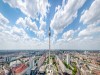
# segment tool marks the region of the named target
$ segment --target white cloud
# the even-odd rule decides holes
[[[82,1],[78,0],[76,1],[74,0],[68,0],[67,3],[64,4],[64,2],[62,6],[60,6],[56,7],[56,11],[52,20],[51,21],[50,25],[53,30],[54,30],[54,34],[58,35],[57,34],[59,33],[66,27],[71,23],[72,23],[75,18],[77,17],[77,13],[80,8],[82,7],[86,0],[80,0]],[[65,2],[66,2],[66,1],[65,0]]]
[[[44,30],[46,26],[46,22],[42,20],[44,19],[40,18],[40,28],[38,29],[43,30]]]
[[[4,2],[9,4],[12,8],[16,8],[20,9],[22,13],[23,13],[28,17],[24,18],[26,19],[20,18],[16,21],[16,24],[22,25],[25,29],[27,26],[27,24],[30,28],[30,29],[36,33],[37,33],[37,37],[39,34],[39,37],[41,33],[44,34],[45,33],[43,33],[46,26],[46,24],[45,20],[47,16],[48,11],[49,13],[50,2],[49,4],[48,0],[3,0]],[[33,20],[34,19],[41,21],[39,22],[40,24],[39,30],[40,29],[38,32],[38,27],[37,26],[35,22],[32,22],[31,18],[30,20],[30,16]],[[41,35],[43,36],[45,35]]]
[[[40,41],[39,39],[35,38],[24,38],[28,36],[27,35],[25,31],[21,28],[15,27],[10,27],[8,28],[4,28],[6,29],[2,32],[0,32],[0,49],[8,49],[6,50],[11,49],[48,49],[48,38],[45,38],[44,41]],[[100,39],[97,39],[99,38],[93,40],[89,38],[93,38],[92,37],[88,38],[89,37],[85,37],[85,39],[81,41],[81,39],[76,39],[78,40],[73,39],[69,41],[67,41],[67,42],[63,39],[56,40],[58,41],[54,43],[52,42],[53,40],[51,39],[51,49],[86,49],[84,50],[88,49],[92,50],[90,49],[99,49]],[[69,31],[64,34],[66,34],[65,37],[66,35],[65,39],[68,38],[69,38],[74,35],[72,34],[70,34],[74,32],[73,30],[69,30]]]
[[[94,38],[91,36],[87,36],[86,38],[85,36],[83,40],[92,39]]]
[[[29,17],[36,19],[37,19],[39,15],[44,18],[45,16],[46,18],[46,13],[48,13],[50,5],[48,2],[48,0],[3,0],[4,2],[9,4],[11,7],[20,9],[21,11],[22,12]]]
[[[38,30],[38,28],[35,22],[31,22],[33,21],[28,17],[25,17],[24,19],[20,17],[16,22],[16,24],[21,25],[22,25],[23,28],[29,27],[32,31],[37,32]]]
[[[19,28],[14,25],[13,27],[6,25],[2,28],[2,31],[0,31],[0,50],[4,49],[4,50],[8,49],[6,50],[12,49],[10,50],[23,49],[37,49],[42,48],[40,49],[44,48],[42,47],[47,48],[44,44],[45,43],[42,43],[38,40],[40,39],[34,38],[30,38],[23,28]]]
[[[9,22],[10,21],[1,14],[0,17],[0,24],[5,24],[5,26],[0,26],[0,49],[48,49],[48,38],[45,37],[45,29],[46,25],[45,18],[46,17],[49,10],[50,5],[47,0],[3,0],[4,2],[9,4],[11,7],[20,9],[27,17],[23,18],[20,17],[16,22],[16,24],[17,24],[23,27],[23,28],[19,28],[15,26],[11,27],[12,26],[7,26],[7,25]],[[80,28],[74,31],[75,30],[70,30],[66,32],[63,33],[62,38],[55,42],[54,43],[52,39],[55,38],[56,40],[58,33],[59,33],[66,27],[73,22],[73,20],[77,17],[77,13],[80,8],[82,7],[86,0],[76,0],[78,1],[73,0],[69,0],[67,1],[63,0],[62,5],[61,7],[59,4],[59,6],[55,8],[55,13],[50,25],[53,30],[54,30],[54,34],[53,37],[51,37],[51,49],[99,49],[100,47],[99,48],[100,43],[100,39],[98,38],[91,40],[93,39],[92,35],[96,33],[100,33],[100,27],[95,25],[96,24],[98,24],[100,20],[96,20],[97,19],[96,17],[95,22],[93,20],[92,22],[93,15],[89,21],[87,18],[83,20],[83,18],[81,17],[82,19],[79,21],[86,23],[84,24],[89,24],[89,26],[87,26],[87,28],[81,31],[80,32]],[[36,32],[38,38],[33,38],[29,37],[29,35],[25,32],[24,28],[27,28],[27,27],[31,29],[34,32]],[[37,19],[39,21],[40,25],[39,29],[35,22],[32,21],[32,19]],[[89,10],[85,10],[89,12],[87,13],[84,11],[82,14],[82,17],[85,14],[88,14],[90,12],[90,9],[93,4],[92,4],[89,9]],[[75,32],[79,32],[78,37],[74,39],[74,36],[73,38]],[[84,39],[80,38],[82,35]],[[95,11],[95,10],[91,12],[93,12],[92,15]],[[44,41],[42,41],[38,40],[40,39]],[[95,23],[95,24],[92,25],[92,23]],[[99,12],[99,10],[96,11]],[[40,18],[37,17],[39,16]],[[91,23],[90,21],[91,19]]]
[[[100,0],[94,0],[89,9],[85,10],[80,19],[80,21],[84,23],[85,24],[100,24],[100,8],[99,10],[100,4]]]
[[[12,36],[16,36],[14,38],[18,37],[24,39],[29,39],[29,37],[25,31],[21,28],[16,27],[12,27],[11,30],[11,32]]]
[[[42,40],[45,38],[45,32],[43,30],[39,30],[37,33],[37,37]]]
[[[8,24],[9,22],[9,20],[0,13],[0,25]]]
[[[63,50],[61,49],[67,50],[65,49],[70,50],[70,49],[73,50],[98,50],[99,49],[100,39],[98,38],[94,39],[96,40],[90,39],[92,37],[88,38],[84,39],[84,40],[76,38],[78,39],[76,40],[74,39],[66,42],[64,39],[61,39],[57,40],[57,42],[56,43],[51,45],[51,48],[54,49],[59,49]]]
[[[20,49],[25,49],[23,50],[28,49],[33,49],[31,50],[36,49],[44,49],[42,48],[47,49],[48,47],[48,42],[43,41],[42,43],[39,39],[35,38],[29,38],[29,37],[22,28],[20,29],[16,27],[12,27],[14,28],[10,28],[12,29],[8,31],[7,30],[3,32],[0,32],[0,36],[1,34],[0,39],[0,49],[4,49],[5,51],[5,49],[9,50],[9,49],[13,50]]]
[[[6,50],[13,49],[29,49],[40,48],[38,46],[40,43],[39,39],[35,38],[30,38],[27,33],[22,29],[24,28],[19,28],[15,26],[12,27],[6,26],[4,28],[0,33],[0,49],[8,49]]]
[[[36,34],[38,39],[42,39],[42,41],[45,37],[45,33],[44,30],[46,25],[44,21],[43,22],[41,18],[41,22],[40,20],[41,24],[39,30],[38,27],[35,22],[36,21],[32,22],[32,21],[29,17],[25,17],[25,19],[24,19],[20,17],[16,22],[16,24],[20,25],[24,28],[29,27],[31,31],[32,31]]]
[[[2,31],[5,31],[5,29],[8,29],[7,25],[9,22],[9,20],[5,17],[3,17],[5,16],[0,13],[0,36],[4,35],[2,33]]]
[[[1,32],[4,28],[4,27],[0,25],[0,30]]]
[[[18,20],[17,18],[16,24],[20,25],[25,28],[26,28],[26,22],[25,21],[21,16]]]
[[[29,18],[26,17],[25,19],[26,25],[30,27],[30,29],[32,29],[34,31],[38,31],[38,28],[35,22],[36,21],[32,22],[32,20],[28,17]]]
[[[81,30],[78,35],[79,37],[92,36],[96,34],[96,33],[100,33],[100,27],[98,26],[96,26],[92,24],[93,25],[88,25],[86,29]]]
[[[9,40],[11,39],[7,40],[9,39],[5,40],[5,41],[0,39],[0,48],[3,49],[8,49],[6,50],[11,49],[16,49],[14,50],[19,49],[25,49],[23,50],[28,49],[26,50],[30,49],[34,50],[32,49],[48,49],[48,39],[47,38],[42,42],[41,43],[38,39],[34,38],[32,39],[22,41],[24,40],[19,41],[21,40],[19,40],[15,42],[14,40]],[[78,50],[76,49],[81,50],[79,49],[88,50],[95,50],[99,49],[100,41],[100,39],[90,40],[92,39],[89,40],[85,39],[82,41],[77,40],[73,40],[66,42],[63,40],[62,39],[58,40],[56,43],[52,43],[51,41],[51,49],[66,49],[64,50],[69,49],[67,50],[72,49],[76,50],[74,49]]]
[[[87,39],[87,38],[90,39],[88,38],[93,39],[95,40],[97,37],[100,37],[99,35],[100,33],[100,25],[99,27],[100,21],[100,13],[99,15],[100,11],[99,7],[100,3],[100,0],[94,0],[90,7],[86,10],[85,9],[81,16],[80,21],[80,22],[84,22],[82,23],[87,25],[87,27],[79,32],[78,37],[82,37],[80,38],[84,37],[82,38]],[[93,38],[91,38],[91,37],[92,37]]]
[[[74,34],[74,31],[72,30],[70,30],[68,31],[64,33],[63,32],[62,38],[68,41],[72,39]]]
[[[8,40],[11,39],[16,40],[14,39],[18,38],[16,39],[25,38],[27,37],[28,39],[28,36],[25,31],[21,28],[16,27],[15,24],[12,28],[9,24],[8,26],[9,20],[0,13],[0,40],[4,41],[5,39],[7,42],[7,38]],[[3,43],[1,42],[0,42],[1,44]]]
[[[1,32],[0,33],[1,34],[0,38],[3,38],[4,40],[7,39],[11,39],[17,41],[15,40],[19,40],[23,39],[24,40],[29,39],[29,37],[25,31],[21,28],[19,28],[15,26],[13,27],[5,26]]]
[[[38,35],[39,39],[43,40],[45,37],[46,24],[46,23],[42,18],[41,16],[40,20],[40,24],[39,31],[37,33],[37,37]]]
[[[3,0],[4,2],[9,4],[12,8],[17,8],[21,10],[21,12],[22,12],[28,17],[24,18],[26,19],[20,18],[16,21],[16,24],[22,25],[24,29],[25,28],[28,26],[30,29],[31,30],[36,33],[38,37],[42,36],[43,38],[45,33],[44,32],[45,26],[46,28],[46,24],[45,20],[47,16],[48,11],[49,13],[50,2],[49,4],[48,0],[23,0],[25,1],[21,0]],[[38,28],[35,22],[34,22],[29,18],[31,17],[33,19],[39,20],[40,26],[38,30]]]

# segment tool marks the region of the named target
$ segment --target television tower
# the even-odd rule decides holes
[[[50,67],[50,41],[51,31],[49,26],[49,33],[48,31],[49,39],[49,69]]]
[[[50,48],[51,50],[50,45],[51,47],[50,42],[51,33],[50,26],[48,32],[49,39],[48,44],[49,42],[49,57],[48,55],[49,59],[49,64],[46,66],[48,66],[46,70],[47,71],[47,75],[53,75],[53,68],[51,67],[52,65],[52,63],[50,63]]]

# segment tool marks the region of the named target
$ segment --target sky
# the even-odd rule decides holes
[[[51,49],[55,49],[74,50],[100,50],[100,7],[99,9],[100,4],[100,0],[0,0],[0,50],[32,50],[37,49],[41,50],[50,48],[48,47],[48,30],[50,26],[51,32],[51,41],[50,46],[51,44]]]

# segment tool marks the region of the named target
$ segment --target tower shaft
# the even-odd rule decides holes
[[[49,28],[49,69],[50,67],[50,38],[51,34],[50,27]]]

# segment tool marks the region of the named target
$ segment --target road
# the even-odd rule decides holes
[[[59,64],[56,58],[57,69],[58,68],[59,75],[63,75],[63,73]]]

